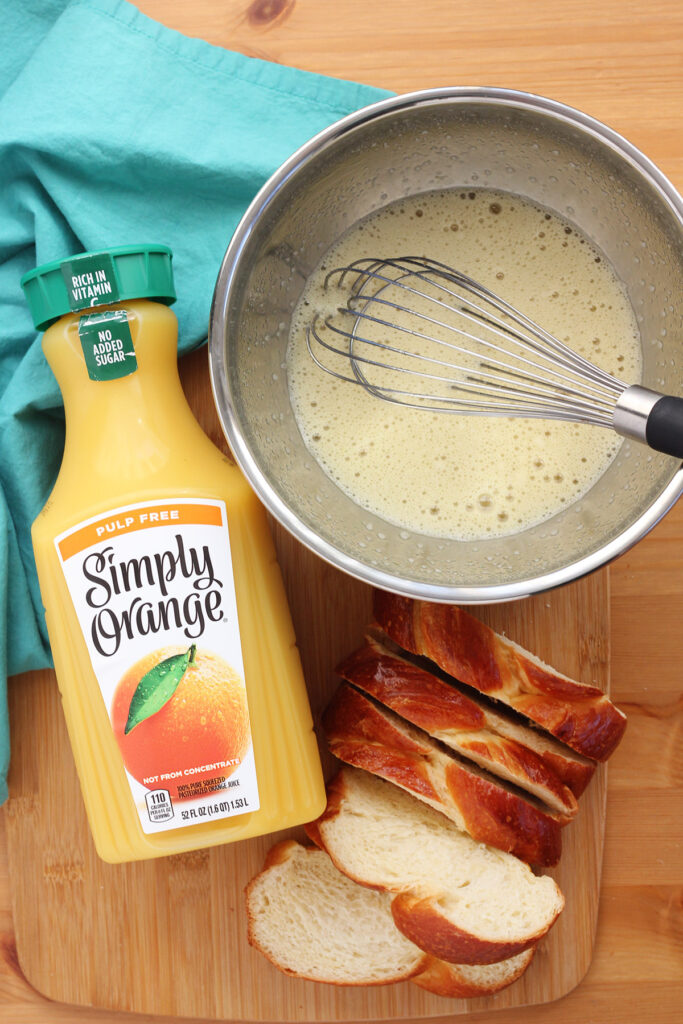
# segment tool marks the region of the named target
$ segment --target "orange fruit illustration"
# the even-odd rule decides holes
[[[121,678],[114,695],[111,711],[112,726],[127,771],[149,789],[166,788],[175,800],[203,795],[211,789],[195,786],[232,774],[247,751],[250,735],[246,690],[243,680],[228,663],[214,653],[199,649],[192,663],[188,665],[174,693],[164,706],[125,734],[131,700],[142,677],[163,660],[185,651],[183,647],[170,647],[151,652],[135,663]],[[195,772],[194,769],[224,761],[234,761],[231,765]]]

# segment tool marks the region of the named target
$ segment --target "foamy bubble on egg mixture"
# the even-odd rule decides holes
[[[393,203],[356,224],[329,250],[310,277],[294,313],[287,358],[289,388],[295,417],[307,448],[335,483],[360,506],[409,531],[465,540],[496,537],[518,532],[551,517],[582,496],[606,470],[622,441],[611,429],[547,420],[466,416],[400,408],[367,394],[362,387],[335,379],[315,365],[306,346],[306,329],[315,312],[329,311],[331,299],[323,284],[328,271],[361,258],[423,254],[459,269],[506,299],[567,344],[629,385],[641,378],[641,350],[635,317],[624,289],[602,254],[573,226],[553,212],[513,195],[486,190],[462,191],[449,190],[423,194]]]

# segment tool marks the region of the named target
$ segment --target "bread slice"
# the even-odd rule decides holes
[[[304,979],[339,985],[383,985],[410,978],[428,965],[428,957],[395,927],[390,910],[391,898],[388,894],[358,886],[336,868],[326,853],[319,849],[304,847],[292,840],[284,840],[268,853],[264,868],[249,884],[246,891],[249,942],[284,973]]]
[[[322,850],[304,847],[291,840],[285,840],[271,850],[262,871],[247,887],[247,906],[250,943],[286,974],[336,985],[376,985],[411,979],[422,988],[441,996],[466,998],[494,993],[518,979],[530,963],[534,952],[533,948],[509,960],[486,966],[448,964],[431,957],[404,937],[395,926],[390,909],[391,896],[356,884],[339,871]]]
[[[427,967],[417,975],[411,979],[414,984],[437,995],[454,998],[470,998],[493,994],[507,987],[520,978],[530,964],[534,956],[536,946],[531,948],[509,959],[492,964],[480,965],[451,964],[435,958],[430,958]]]
[[[601,761],[609,757],[620,741],[626,725],[626,717],[599,689],[573,680],[553,669],[512,641],[496,633],[479,621],[455,606],[418,601],[381,591],[375,591],[374,610],[376,620],[381,629],[404,650],[426,657],[459,681],[507,704],[586,757]]]
[[[323,715],[322,722],[331,752],[346,763],[365,769],[401,787],[442,813],[473,838],[514,854],[529,863],[547,866],[558,863],[561,851],[561,823],[533,797],[527,796],[454,753],[445,750],[426,733],[414,727],[388,709],[377,704],[349,685],[343,682]]]
[[[326,812],[306,831],[315,835],[340,870],[363,885],[394,894],[391,907],[395,923],[407,938],[436,958],[459,964],[490,964],[515,956],[536,944],[546,934],[564,907],[564,898],[552,877],[534,875],[530,868],[517,858],[474,840],[439,813],[396,786],[361,770],[343,767],[329,785]]]
[[[490,713],[481,699],[475,700],[443,679],[403,657],[390,641],[383,642],[378,635],[368,635],[366,645],[351,654],[335,669],[339,675],[439,741],[499,777],[519,786],[546,804],[568,821],[574,817],[578,808],[576,797],[538,753],[514,739],[502,735],[496,731],[494,723],[497,716]]]

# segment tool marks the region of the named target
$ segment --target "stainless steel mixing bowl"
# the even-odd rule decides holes
[[[414,597],[468,603],[509,600],[559,585],[598,568],[638,541],[672,505],[683,489],[683,467],[673,459],[625,440],[613,464],[583,498],[542,524],[505,538],[465,542],[408,532],[366,511],[340,491],[305,448],[290,406],[285,361],[291,316],[306,279],[329,246],[355,221],[394,200],[434,189],[484,186],[516,193],[547,206],[572,221],[602,249],[624,283],[639,323],[644,357],[643,384],[666,393],[680,394],[683,360],[683,201],[669,182],[640,152],[604,125],[559,103],[522,93],[498,89],[453,88],[406,95],[370,106],[330,127],[296,152],[270,179],[251,204],[228,247],[217,282],[211,316],[210,359],[214,395],[227,440],[241,468],[267,508],[296,537],[330,563],[372,584]]]

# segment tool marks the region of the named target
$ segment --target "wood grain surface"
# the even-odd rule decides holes
[[[606,122],[646,152],[680,189],[683,185],[680,103],[683,78],[683,14],[678,0],[645,5],[627,0],[548,2],[485,0],[475,5],[447,2],[366,4],[356,0],[257,0],[253,4],[229,0],[143,0],[141,9],[172,27],[247,54],[402,91],[440,85],[497,85],[524,89],[565,101]],[[641,543],[611,568],[612,695],[629,715],[630,729],[610,765],[607,793],[607,829],[596,942],[588,975],[569,996],[540,1008],[486,1010],[473,1006],[469,1020],[502,1024],[618,1024],[678,1022],[683,1004],[683,800],[683,712],[680,680],[683,610],[683,506],[679,506]],[[52,987],[87,990],[94,1006],[111,994],[123,963],[144,1006],[144,953],[121,944],[122,921],[134,920],[135,888],[124,880],[114,900],[99,904],[98,946],[91,945],[92,923],[79,920],[78,880],[87,856],[79,820],[54,820],[56,831],[69,834],[73,856],[50,859],[50,839],[40,850],[51,898],[41,907],[39,886],[34,893],[34,927],[21,954],[32,962],[49,962],[50,953],[30,945],[39,942],[58,952],[65,934],[81,936],[81,950],[72,963],[73,978],[45,980]],[[47,1001],[28,984],[17,957],[17,936],[11,910],[23,864],[14,864],[10,881],[6,834],[42,811],[29,797],[19,806],[8,805],[0,845],[0,1019],[17,1024],[151,1022],[170,1024],[175,1018],[127,1015]],[[353,598],[331,569],[317,565],[327,597],[315,620],[294,614],[308,679],[325,678],[336,655],[351,647],[364,612],[364,589],[352,584]],[[15,745],[21,743],[9,785],[28,793],[40,791],[30,717],[48,712],[55,718],[54,745],[40,751],[44,774],[55,768],[48,755],[62,742],[51,675],[35,674],[14,680],[11,689]],[[190,883],[191,864],[184,864],[182,899],[163,913],[174,924],[210,884],[230,917],[232,909],[200,856]],[[203,352],[185,360],[184,372],[191,398],[204,412],[211,407]],[[550,603],[578,598],[605,614],[605,573],[590,580],[590,598],[577,586],[551,595]],[[310,564],[311,556],[279,534],[281,556],[290,585]],[[192,944],[175,931],[194,988],[208,984],[208,964],[194,958]],[[385,1017],[407,1018],[417,1012],[413,999],[387,996]],[[605,665],[605,648],[576,650],[584,664]],[[273,1021],[295,1016],[297,995],[273,1008]],[[322,630],[336,639],[323,664],[315,640]],[[227,927],[215,937],[227,959],[235,936]],[[605,640],[604,621],[595,620],[585,635]],[[363,1002],[341,1014],[346,1020],[364,1019]],[[584,865],[588,882],[595,876],[595,848]],[[165,975],[170,990],[178,989],[180,979]],[[433,1014],[448,1013],[442,1000]]]
[[[268,849],[287,834],[305,842],[303,830],[144,863],[111,867],[97,857],[90,836],[52,672],[34,673],[12,691],[12,730],[16,741],[6,822],[17,953],[24,975],[40,993],[60,1002],[137,1011],[245,1021],[348,1021],[451,1016],[469,1012],[472,1007],[500,1008],[548,1002],[567,994],[581,981],[591,961],[601,873],[607,767],[601,767],[581,799],[578,819],[563,831],[563,858],[553,874],[566,898],[566,908],[521,981],[496,997],[471,1002],[438,998],[412,985],[356,988],[317,985],[285,977],[247,945],[244,888],[262,866]],[[371,589],[320,561],[277,525],[273,527],[316,722],[337,686],[333,667],[360,642],[371,615]],[[569,675],[607,690],[609,658],[608,571],[526,601],[479,609],[476,613]],[[206,400],[206,353],[201,351],[185,362],[183,383],[203,428],[223,447],[214,406]],[[328,778],[337,765],[328,753],[324,761]]]

